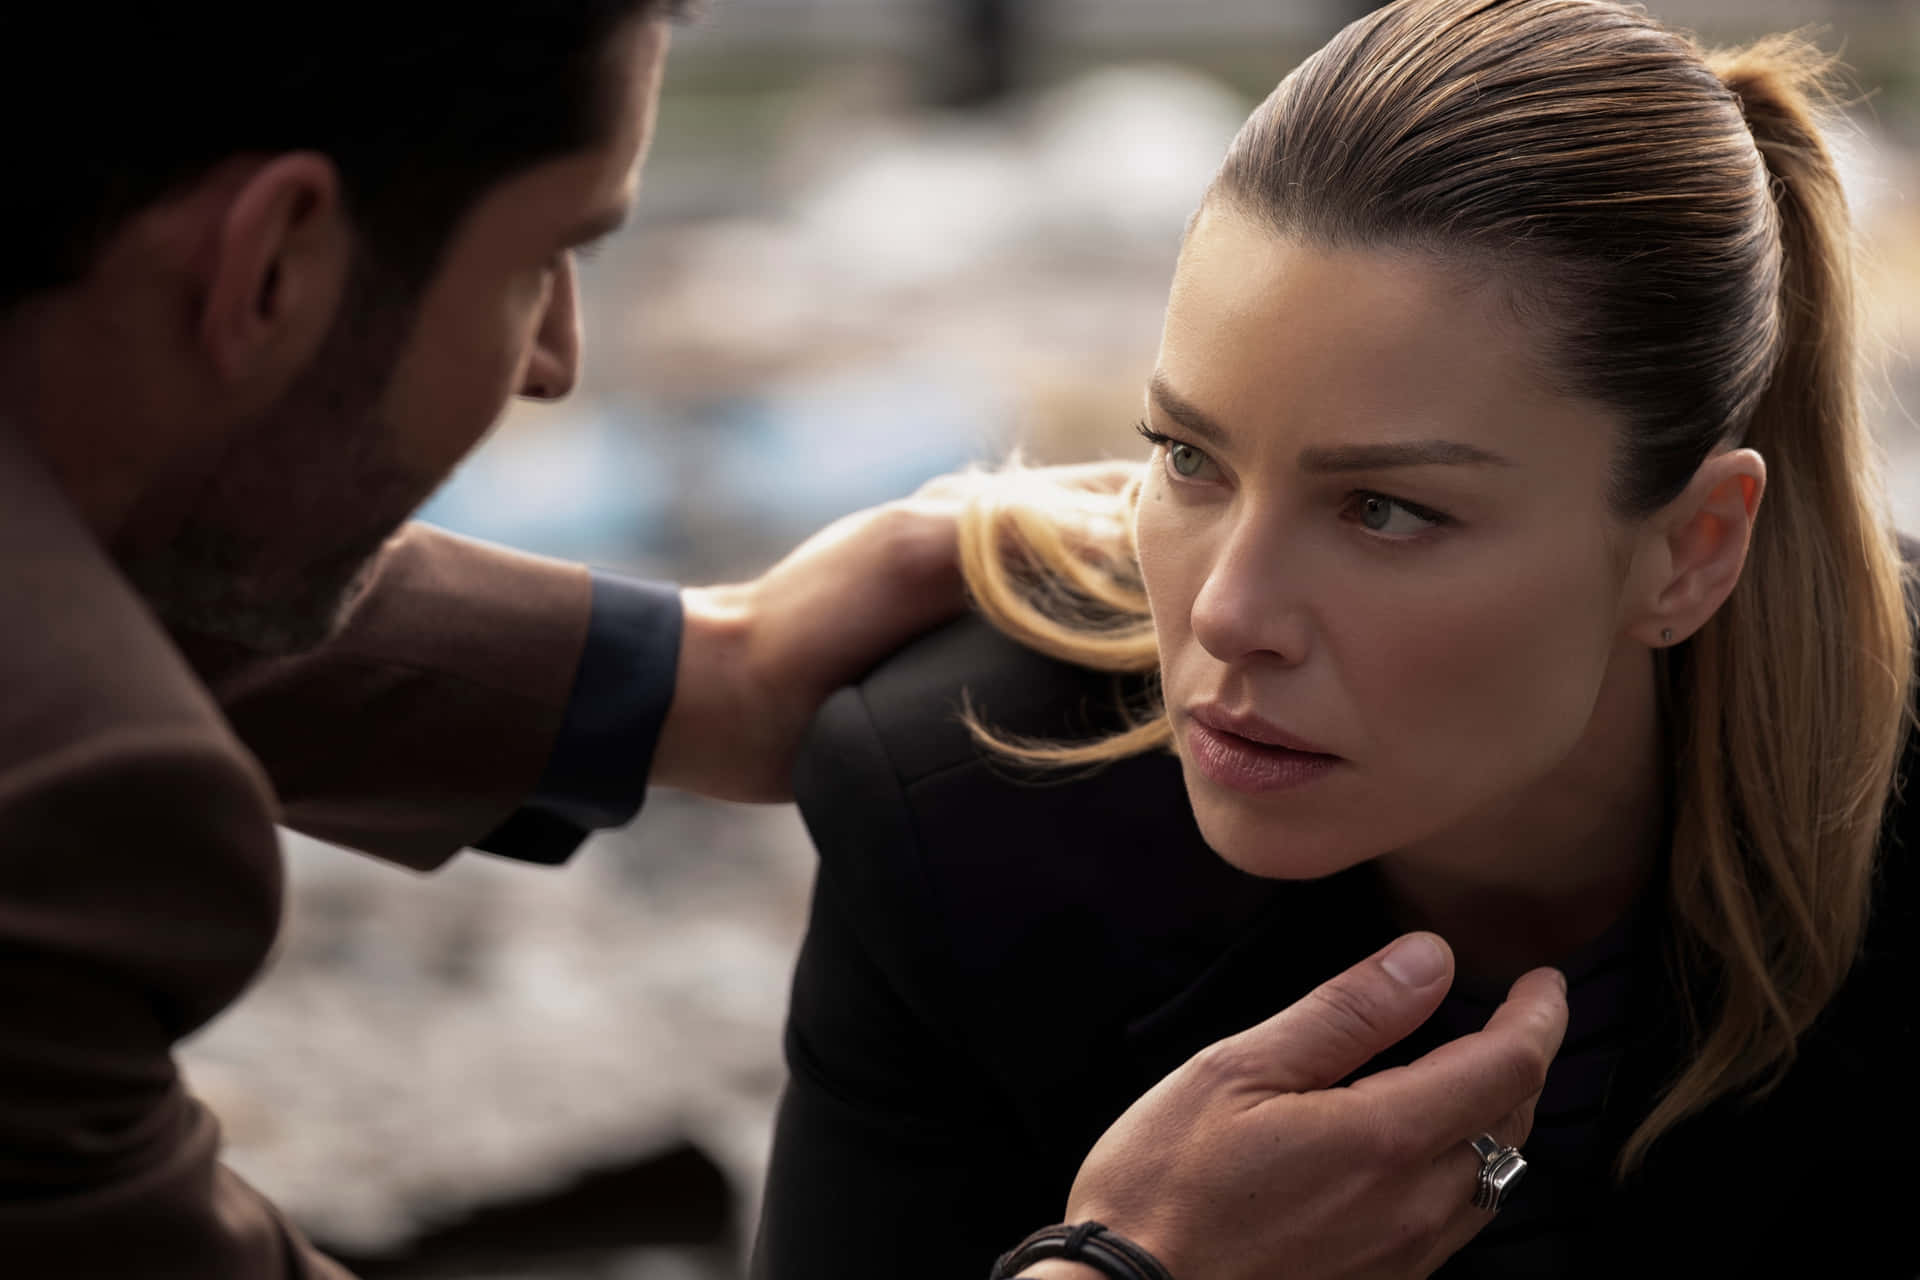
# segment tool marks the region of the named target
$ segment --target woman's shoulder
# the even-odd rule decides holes
[[[1120,728],[1119,699],[1144,689],[1145,680],[1093,671],[1053,659],[1016,643],[973,614],[921,636],[874,668],[858,683],[839,691],[822,710],[805,750],[808,754],[870,736],[870,746],[884,754],[886,767],[906,786],[950,768],[972,764],[982,757],[960,714],[969,705],[997,730],[1027,736],[1081,741]]]
[[[1867,947],[1869,953],[1899,950],[1914,954],[1920,928],[1920,676],[1916,676],[1903,747],[1895,770],[1882,823],[1877,873],[1873,895]]]
[[[1274,886],[1232,869],[1206,846],[1195,826],[1176,758],[1163,752],[1129,758],[1097,770],[1048,775],[999,759],[973,739],[961,716],[967,706],[996,731],[1051,740],[1085,740],[1120,728],[1122,699],[1142,692],[1142,683],[1056,661],[1019,645],[971,616],[923,637],[829,700],[804,744],[794,779],[800,810],[855,929],[885,969],[909,985],[936,962],[951,979],[1005,1003],[1091,983],[1107,989],[1164,989],[1184,983],[1260,910]],[[1030,990],[1013,994],[1013,974]]]
[[[1909,693],[1910,704],[1903,748],[1897,765],[1882,827],[1881,865],[1878,889],[1881,895],[1891,894],[1899,900],[1893,905],[1907,914],[1920,913],[1912,900],[1920,884],[1920,822],[1920,750],[1920,648],[1916,649],[1916,675]],[[1909,619],[1920,631],[1920,541],[1901,533],[1898,542],[1903,571],[1903,585]]]
[[[1883,818],[1867,931],[1848,978],[1814,1029],[1817,1038],[1853,1048],[1844,1060],[1863,1062],[1887,1057],[1889,1048],[1900,1046],[1902,1061],[1920,1033],[1907,992],[1920,965],[1920,733],[1913,727],[1920,722],[1920,674],[1916,674],[1905,737]],[[1903,535],[1899,538],[1909,618],[1920,621],[1920,543]]]

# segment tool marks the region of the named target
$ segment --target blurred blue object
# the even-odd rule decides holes
[[[540,426],[502,432],[467,460],[419,513],[421,519],[450,530],[544,554],[591,561],[617,560],[664,539],[672,479],[649,435],[610,415],[568,412]]]
[[[703,561],[728,558],[723,544],[736,541],[749,556],[769,539],[792,542],[840,515],[910,493],[925,480],[1001,451],[1013,409],[991,380],[965,369],[906,364],[773,384],[748,395],[712,400],[670,418],[654,405],[595,406],[590,412],[547,411],[549,421],[504,432],[472,456],[421,512],[421,518],[450,530],[550,555],[620,566],[640,559],[672,569],[699,542]]]
[[[710,447],[685,439],[682,446],[711,465],[692,469],[690,488],[708,493],[710,502],[772,533],[795,537],[843,514],[908,494],[928,479],[1000,453],[1014,412],[1008,396],[979,371],[908,363],[771,386],[758,394],[713,405]]]

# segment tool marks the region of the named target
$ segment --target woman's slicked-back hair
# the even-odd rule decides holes
[[[1425,250],[1529,287],[1518,303],[1559,338],[1552,366],[1569,387],[1629,414],[1636,429],[1618,475],[1617,506],[1636,515],[1674,498],[1713,446],[1740,434],[1767,383],[1778,346],[1781,253],[1768,173],[1734,96],[1687,39],[1650,23],[1641,11],[1592,0],[1413,0],[1391,5],[1348,27],[1286,79],[1242,128],[1216,180],[1214,196],[1286,234],[1334,246]]]
[[[1399,0],[1353,23],[1287,77],[1239,132],[1207,198],[1207,209],[1242,216],[1302,243],[1417,255],[1503,290],[1543,371],[1564,391],[1610,407],[1620,425],[1608,495],[1623,522],[1654,514],[1679,495],[1713,451],[1745,444],[1766,458],[1769,481],[1741,582],[1713,619],[1661,662],[1672,720],[1674,821],[1669,890],[1676,980],[1694,1029],[1694,1051],[1619,1157],[1624,1175],[1671,1125],[1720,1098],[1770,1087],[1791,1063],[1796,1042],[1844,981],[1865,930],[1881,823],[1905,729],[1912,646],[1896,545],[1883,508],[1875,453],[1858,408],[1850,231],[1842,189],[1817,120],[1830,62],[1795,37],[1715,54],[1617,0]],[[1131,547],[1091,550],[1022,485],[978,502],[964,528],[967,572],[983,608],[1008,632],[1052,653],[1114,670],[1150,670],[1156,662]],[[1108,743],[1071,747],[993,740],[1000,749],[1038,763],[1084,764],[1169,741],[1163,715]]]

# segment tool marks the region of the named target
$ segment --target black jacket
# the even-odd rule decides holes
[[[1111,1121],[1154,1082],[1208,1043],[1265,1019],[1393,936],[1373,904],[1363,869],[1308,884],[1267,881],[1233,870],[1200,840],[1173,757],[1142,756],[1069,781],[1042,783],[982,754],[956,718],[962,688],[995,727],[1055,738],[1091,736],[1112,725],[1117,681],[1027,652],[972,618],[925,638],[828,702],[796,774],[799,803],[822,857],[808,934],[799,959],[785,1043],[792,1076],[781,1107],[754,1271],[778,1279],[916,1276],[983,1280],[994,1257],[1032,1229],[1059,1219],[1078,1163]],[[1754,1105],[1722,1104],[1672,1130],[1624,1187],[1598,1178],[1579,1195],[1592,1217],[1553,1249],[1481,1237],[1440,1274],[1920,1276],[1920,1237],[1906,1219],[1920,1186],[1914,861],[1915,814],[1893,814],[1866,953],[1776,1091]],[[1635,1006],[1644,1028],[1612,1079],[1601,1125],[1612,1151],[1634,1126],[1684,1050],[1658,947],[1636,961]],[[1417,1035],[1373,1066],[1411,1058],[1431,1046]]]

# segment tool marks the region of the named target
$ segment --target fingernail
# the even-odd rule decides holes
[[[1382,959],[1382,966],[1393,978],[1409,988],[1423,988],[1440,979],[1446,971],[1446,956],[1439,944],[1430,934],[1418,934],[1402,939],[1391,948]]]

